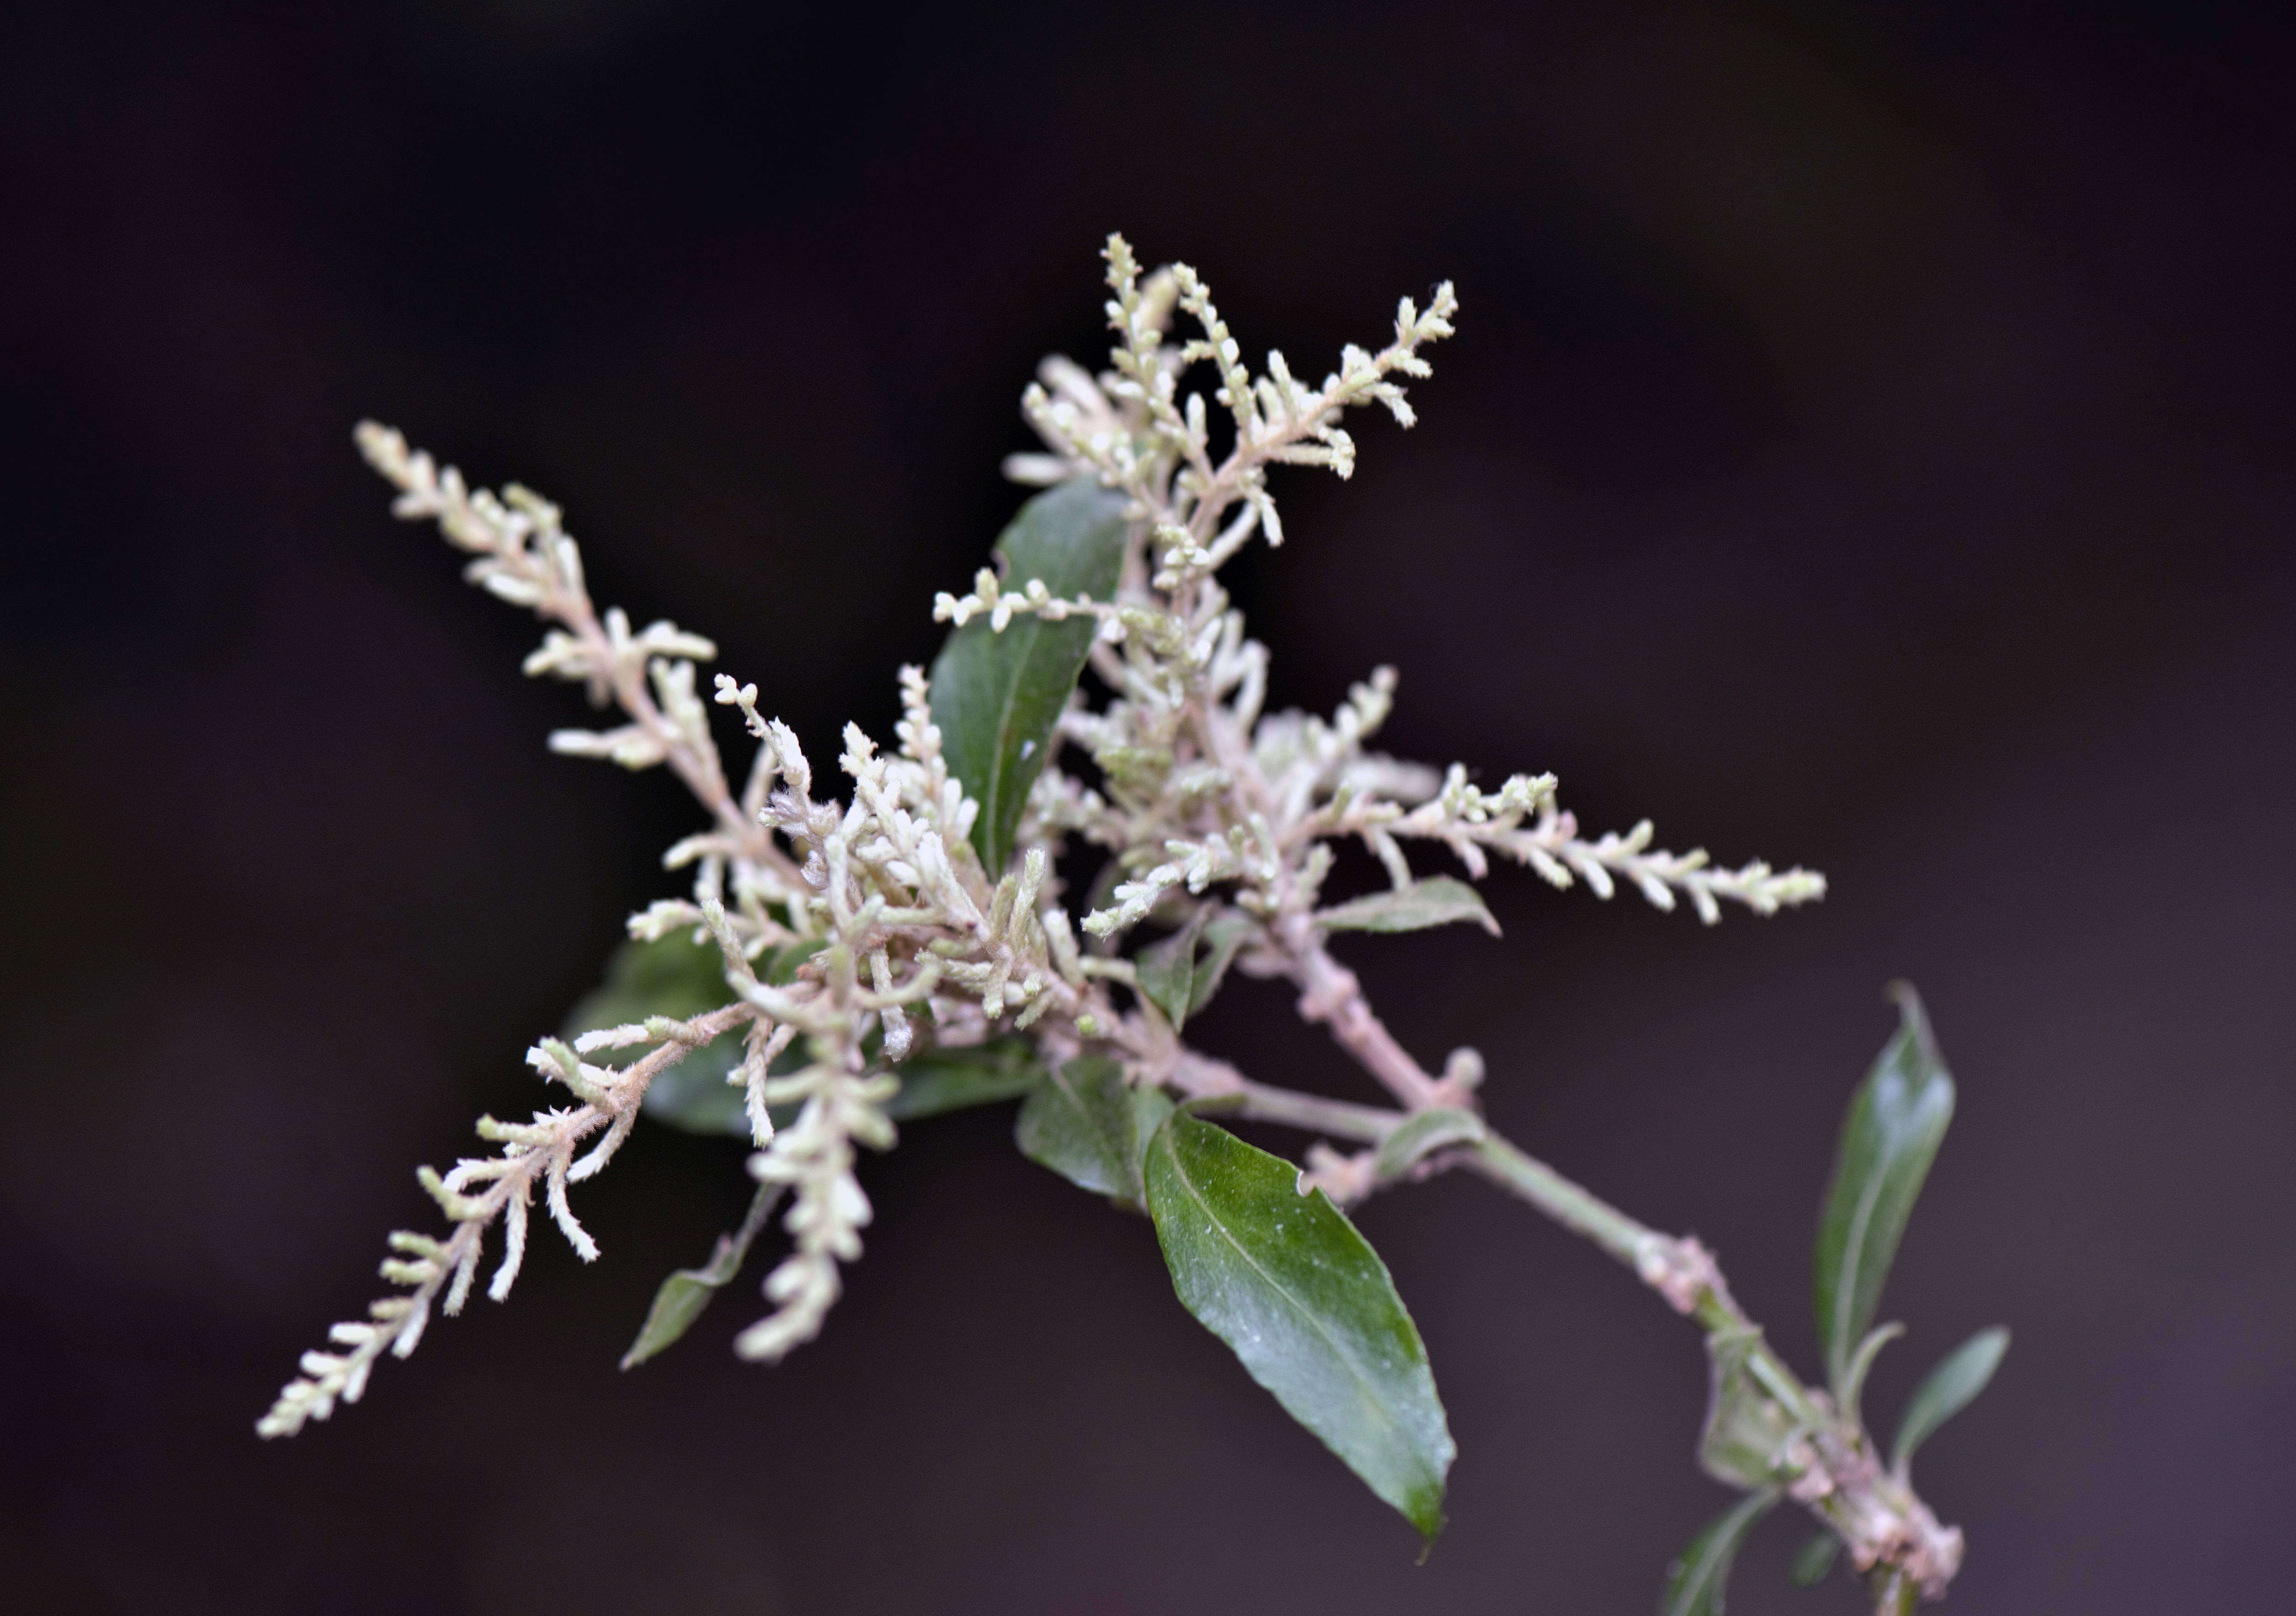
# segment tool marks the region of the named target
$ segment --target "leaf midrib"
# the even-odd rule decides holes
[[[1849,1319],[1857,1311],[1856,1294],[1862,1262],[1865,1235],[1885,1184],[1890,1169],[1885,1161],[1870,1177],[1868,1191],[1861,1196],[1846,1233],[1841,1270],[1837,1278],[1832,1333],[1833,1340],[1828,1343],[1830,1365],[1837,1379],[1846,1372]]]
[[[998,699],[999,718],[988,766],[989,779],[981,809],[989,816],[989,833],[993,838],[1002,814],[1002,801],[1008,755],[1016,718],[1016,693],[1027,670],[1039,634],[1046,625],[1032,613],[1022,622],[1009,623],[1002,632],[989,627],[991,635],[1013,635],[1017,636],[1011,671]],[[1002,872],[990,871],[992,880]]]
[[[1410,1450],[1409,1438],[1400,1422],[1387,1407],[1376,1381],[1307,1304],[1253,1256],[1232,1233],[1198,1188],[1177,1148],[1168,1139],[1166,1146],[1183,1187],[1210,1220],[1212,1225],[1248,1266],[1261,1276],[1274,1291],[1307,1320],[1363,1387],[1371,1393],[1370,1403],[1386,1427],[1405,1438],[1404,1446],[1407,1456]]]

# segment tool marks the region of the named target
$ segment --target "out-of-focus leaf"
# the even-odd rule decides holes
[[[1718,1480],[1739,1488],[1758,1488],[1770,1483],[1796,1425],[1792,1416],[1760,1383],[1751,1367],[1761,1337],[1757,1329],[1713,1332],[1708,1338],[1710,1375],[1710,1403],[1700,1446],[1701,1464]]]
[[[624,1371],[661,1352],[680,1339],[704,1310],[716,1292],[736,1277],[750,1244],[765,1225],[787,1186],[761,1184],[742,1224],[734,1233],[718,1236],[709,1262],[701,1268],[675,1271],[659,1288],[639,1335],[619,1363]]]
[[[753,1130],[747,1113],[745,1091],[725,1079],[741,1059],[742,1041],[729,1034],[658,1075],[648,1089],[642,1106],[643,1115],[687,1132],[751,1139]]]
[[[1248,1372],[1431,1542],[1440,1529],[1445,1478],[1456,1451],[1419,1334],[1376,1253],[1319,1189],[1300,1196],[1296,1167],[1185,1112],[1175,1112],[1153,1136],[1147,1156],[1146,1200],[1182,1305],[1234,1350]]]
[[[1794,1585],[1800,1587],[1813,1587],[1823,1581],[1834,1564],[1840,1547],[1840,1539],[1830,1532],[1821,1531],[1811,1538],[1797,1554],[1790,1567],[1789,1575]]]
[[[682,929],[654,941],[626,941],[610,959],[606,982],[578,1002],[563,1029],[570,1039],[587,1031],[637,1022],[656,1015],[683,1020],[734,1002],[722,954],[714,942],[693,943]],[[729,1032],[700,1047],[654,1078],[643,1103],[644,1115],[685,1131],[748,1139],[752,1136],[743,1090],[726,1081],[744,1058],[744,1043],[739,1033]],[[784,987],[795,980],[797,970],[824,947],[824,939],[793,943],[751,964],[759,979]],[[640,1045],[599,1052],[586,1058],[617,1067],[627,1065],[654,1046]],[[807,1058],[801,1041],[786,1049],[771,1068],[777,1076],[799,1070]],[[794,1106],[775,1110],[776,1126],[794,1113]]]
[[[1945,1423],[1972,1401],[1985,1388],[1997,1371],[2011,1340],[2008,1329],[1996,1325],[1978,1333],[1938,1364],[1910,1399],[1893,1447],[1892,1467],[1902,1476],[1907,1472],[1914,1452]]]
[[[1193,991],[1197,946],[1206,922],[1207,911],[1199,908],[1183,930],[1141,951],[1135,958],[1136,979],[1141,992],[1162,1012],[1176,1031],[1183,1028],[1190,1010]]]
[[[1216,994],[1234,956],[1257,929],[1252,922],[1240,915],[1225,914],[1207,923],[1203,932],[1203,951],[1197,958],[1188,1009],[1192,1015],[1203,1010]]]
[[[1727,1579],[1734,1556],[1759,1521],[1779,1501],[1778,1490],[1767,1488],[1750,1495],[1728,1510],[1693,1540],[1671,1568],[1660,1607],[1661,1616],[1723,1616]]]
[[[1843,1387],[1851,1357],[1871,1326],[1883,1285],[1910,1213],[1953,1112],[1955,1086],[1938,1053],[1918,998],[1909,986],[1892,988],[1901,1010],[1902,1027],[1883,1050],[1853,1100],[1841,1134],[1832,1185],[1822,1215],[1816,1248],[1815,1300],[1820,1336],[1836,1396]]]
[[[1500,930],[1474,888],[1452,877],[1433,877],[1414,882],[1410,887],[1370,895],[1315,914],[1314,919],[1324,929],[1395,932],[1425,929],[1462,921],[1473,921],[1496,937]]]
[[[827,946],[827,938],[813,938],[788,944],[776,951],[765,969],[758,973],[762,980],[775,986],[786,986],[795,981],[799,969]]]
[[[1213,918],[1210,909],[1199,909],[1182,931],[1144,950],[1134,960],[1140,990],[1164,1013],[1176,1032],[1183,1029],[1188,1018],[1204,1008],[1216,993],[1234,955],[1255,929],[1250,920],[1231,914]]]
[[[713,941],[695,944],[683,929],[653,941],[625,941],[610,958],[605,983],[577,1003],[563,1029],[570,1039],[587,1031],[638,1022],[657,1015],[683,1020],[729,1004],[736,997],[726,983],[724,956]],[[744,1095],[725,1080],[743,1057],[743,1043],[737,1034],[728,1033],[693,1051],[654,1079],[643,1103],[644,1115],[687,1131],[750,1137]],[[586,1056],[601,1064],[624,1066],[644,1054],[652,1046],[640,1045]]]
[[[1043,767],[1056,720],[1077,683],[1098,626],[1096,618],[1075,615],[1057,623],[1025,614],[1014,617],[1000,635],[984,617],[952,632],[933,667],[929,697],[948,767],[980,808],[971,837],[992,881],[1001,874],[1012,855],[1013,836],[1029,790]],[[997,541],[1010,592],[1039,578],[1054,597],[1110,600],[1115,594],[1127,534],[1123,497],[1080,478],[1029,499]]]
[[[1849,1363],[1838,1392],[1838,1406],[1845,1420],[1853,1426],[1863,1425],[1860,1406],[1864,1383],[1881,1349],[1906,1332],[1903,1324],[1892,1322],[1874,1328],[1866,1335]]]
[[[892,1070],[902,1086],[885,1108],[888,1116],[899,1122],[1021,1096],[1044,1076],[1045,1070],[1026,1041],[1010,1038],[979,1046],[925,1049]]]
[[[1046,1074],[1031,1087],[1015,1122],[1015,1141],[1024,1155],[1086,1189],[1137,1207],[1145,1203],[1142,1159],[1148,1142],[1173,1107],[1171,1100],[1159,1089],[1136,1087],[1126,1081],[1121,1066],[1105,1056],[1075,1056],[1058,1070]]]
[[[1439,1108],[1416,1112],[1398,1126],[1380,1144],[1374,1161],[1378,1177],[1384,1179],[1399,1177],[1428,1154],[1455,1144],[1480,1142],[1488,1131],[1480,1119],[1469,1112],[1448,1108]]]

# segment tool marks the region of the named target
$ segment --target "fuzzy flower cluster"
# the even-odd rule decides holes
[[[500,1152],[419,1177],[453,1227],[447,1238],[398,1232],[382,1275],[403,1290],[372,1304],[367,1319],[338,1324],[258,1426],[264,1435],[288,1434],[360,1395],[380,1355],[412,1352],[435,1304],[453,1315],[465,1303],[490,1228],[499,1223],[504,1251],[488,1293],[501,1300],[516,1280],[535,1192],[585,1261],[598,1251],[569,1207],[566,1189],[603,1168],[635,1125],[646,1089],[660,1073],[714,1038],[741,1038],[744,1055],[730,1079],[744,1087],[756,1146],[749,1169],[758,1181],[789,1187],[791,1252],[766,1280],[774,1310],[742,1333],[736,1349],[748,1358],[774,1359],[816,1333],[840,1292],[839,1267],[857,1258],[871,1207],[855,1175],[856,1147],[889,1148],[896,1135],[882,1106],[898,1085],[884,1070],[914,1049],[919,1015],[942,1043],[978,1042],[994,1023],[1027,1025],[1054,1010],[1069,1023],[1112,1021],[1056,911],[1038,912],[1047,858],[1037,849],[998,882],[985,876],[965,838],[975,809],[942,762],[919,670],[902,671],[907,710],[891,756],[849,726],[840,763],[852,787],[849,802],[816,800],[812,769],[794,734],[758,713],[756,688],[718,678],[715,702],[735,709],[758,748],[743,791],[731,792],[697,687],[696,660],[715,654],[709,642],[660,622],[635,634],[619,611],[595,611],[557,510],[525,490],[473,491],[392,431],[369,423],[357,436],[368,461],[399,488],[398,515],[436,521],[449,540],[472,554],[471,578],[554,625],[527,669],[582,683],[626,720],[612,730],[558,732],[553,749],[640,768],[664,764],[685,779],[713,823],[668,849],[667,865],[694,869],[691,898],[656,902],[628,923],[641,939],[688,929],[717,941],[733,1003],[685,1021],[660,1018],[535,1045],[529,1064],[576,1101],[517,1124],[481,1119],[477,1131]],[[767,957],[803,957],[784,982],[758,970]],[[585,1057],[640,1046],[648,1053],[619,1069]],[[796,1044],[808,1057],[799,1070],[775,1075],[779,1057]],[[776,1130],[770,1112],[794,1106],[795,1119]]]
[[[1275,352],[1255,374],[1198,275],[1180,265],[1144,276],[1120,236],[1107,244],[1111,367],[1099,374],[1049,359],[1022,404],[1046,449],[1007,463],[1015,480],[1043,485],[1086,477],[1123,496],[1129,537],[1114,597],[1098,601],[984,570],[966,595],[940,595],[935,617],[1003,631],[1019,617],[1096,619],[1089,664],[1103,699],[1071,701],[1022,812],[1011,868],[984,870],[968,836],[979,808],[945,761],[922,672],[906,668],[895,751],[848,726],[840,761],[848,798],[821,797],[797,736],[759,712],[758,689],[719,675],[713,701],[735,710],[756,751],[741,792],[729,784],[696,673],[711,644],[665,622],[636,632],[619,611],[596,611],[556,507],[514,486],[494,496],[372,422],[357,435],[368,462],[398,489],[398,515],[432,522],[470,557],[469,578],[551,625],[526,670],[579,683],[619,723],[553,735],[554,751],[676,773],[709,820],[666,857],[693,873],[692,892],[631,916],[633,937],[705,936],[722,952],[729,1002],[717,1011],[537,1042],[528,1060],[572,1103],[478,1130],[498,1152],[421,1177],[452,1228],[446,1237],[396,1233],[382,1274],[398,1288],[310,1354],[258,1430],[284,1435],[359,1397],[381,1353],[409,1354],[435,1305],[460,1309],[496,1225],[504,1251],[488,1292],[499,1300],[515,1280],[535,1194],[585,1260],[597,1255],[566,1194],[611,1160],[658,1074],[715,1038],[739,1038],[756,1179],[789,1189],[788,1253],[764,1283],[772,1310],[737,1338],[743,1356],[772,1360],[819,1332],[871,1213],[855,1171],[857,1150],[895,1142],[885,1107],[912,1053],[1021,1033],[1051,1062],[1088,1048],[1115,1057],[1136,1083],[1236,1101],[1245,1114],[1374,1143],[1419,1110],[1472,1107],[1482,1062],[1461,1049],[1431,1071],[1391,1038],[1327,942],[1341,920],[1321,902],[1336,842],[1364,845],[1404,898],[1425,890],[1406,848],[1432,845],[1479,879],[1494,853],[1606,898],[1623,882],[1664,910],[1683,900],[1710,923],[1727,901],[1766,914],[1822,894],[1821,876],[1657,849],[1648,824],[1589,839],[1558,804],[1552,775],[1517,775],[1485,792],[1460,765],[1441,771],[1369,750],[1395,699],[1395,673],[1378,669],[1330,718],[1266,710],[1269,655],[1244,629],[1215,575],[1255,533],[1283,539],[1267,472],[1289,463],[1351,474],[1357,451],[1344,413],[1374,403],[1412,425],[1403,381],[1430,373],[1423,350],[1453,332],[1453,289],[1400,304],[1387,347],[1344,349],[1337,370],[1309,388]],[[1326,1029],[1389,1089],[1397,1109],[1360,1108],[1261,1085],[1182,1042],[1173,1016],[1140,986],[1149,948],[1125,958],[1124,939],[1144,923],[1184,932],[1217,923],[1242,970],[1295,983],[1302,1018]],[[1106,874],[1073,921],[1052,870],[1079,842],[1105,854]],[[1371,1159],[1320,1150],[1314,1174],[1341,1199],[1375,1187]],[[619,1068],[586,1057],[644,1049]],[[1185,383],[1208,369],[1210,400]]]

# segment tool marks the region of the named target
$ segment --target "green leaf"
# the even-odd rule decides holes
[[[1830,1532],[1821,1531],[1811,1538],[1797,1554],[1789,1569],[1790,1580],[1797,1587],[1813,1587],[1823,1581],[1834,1564],[1841,1546],[1839,1538]]]
[[[1177,1033],[1190,1016],[1204,1009],[1217,991],[1235,953],[1257,928],[1244,916],[1225,913],[1215,918],[1213,909],[1200,908],[1182,931],[1142,951],[1135,959],[1136,979],[1142,992],[1162,1011]]]
[[[1838,1405],[1846,1422],[1853,1427],[1863,1425],[1860,1404],[1864,1384],[1881,1348],[1905,1333],[1905,1325],[1893,1322],[1875,1328],[1867,1333],[1850,1359],[1839,1389]]]
[[[1976,1398],[1994,1376],[2010,1342],[2010,1332],[2005,1327],[1996,1326],[1977,1333],[1936,1366],[1910,1399],[1893,1447],[1892,1467],[1902,1477],[1907,1472],[1914,1452],[1938,1429]]]
[[[1057,1070],[1044,1075],[1030,1089],[1014,1125],[1016,1143],[1024,1155],[1084,1188],[1137,1207],[1146,1199],[1142,1159],[1148,1142],[1174,1107],[1171,1100],[1159,1089],[1136,1087],[1126,1080],[1121,1066],[1105,1056],[1075,1056]]]
[[[1175,1112],[1153,1136],[1147,1156],[1147,1202],[1178,1297],[1187,1309],[1234,1351],[1249,1373],[1431,1543],[1440,1529],[1445,1477],[1456,1452],[1420,1336],[1376,1253],[1319,1189],[1301,1197],[1297,1168],[1185,1112]]]
[[[1481,1120],[1472,1112],[1448,1108],[1437,1108],[1414,1113],[1380,1143],[1374,1163],[1377,1175],[1382,1179],[1398,1177],[1428,1154],[1451,1145],[1481,1141],[1487,1131]]]
[[[1474,921],[1495,937],[1501,931],[1475,888],[1451,877],[1434,877],[1414,882],[1409,887],[1371,895],[1316,913],[1313,918],[1324,929],[1395,932],[1425,929],[1461,921]]]
[[[896,1121],[910,1120],[1021,1096],[1044,1076],[1045,1070],[1026,1041],[1010,1038],[979,1046],[925,1049],[893,1070],[902,1087],[883,1109]]]
[[[987,619],[976,619],[952,633],[934,664],[929,697],[948,767],[980,808],[971,838],[992,882],[1009,862],[1021,808],[1046,760],[1055,723],[1081,673],[1098,623],[1092,616],[1075,616],[1056,623],[1021,614],[999,635]],[[997,541],[1008,590],[1039,578],[1054,597],[1111,600],[1116,590],[1127,536],[1123,497],[1080,478],[1029,499]]]
[[[563,1027],[566,1037],[663,1016],[682,1021],[732,1003],[735,996],[726,982],[724,956],[714,942],[696,943],[682,930],[653,941],[625,941],[610,958],[605,983],[578,1002]],[[725,1081],[743,1057],[742,1038],[728,1033],[695,1050],[655,1079],[644,1099],[644,1114],[690,1132],[750,1136],[743,1094]],[[646,1054],[652,1045],[640,1045],[587,1056],[603,1064],[625,1065]]]
[[[1253,922],[1239,915],[1224,914],[1210,922],[1204,929],[1204,951],[1197,959],[1188,1009],[1192,1015],[1203,1010],[1216,994],[1233,959],[1243,944],[1254,936],[1259,929]]]
[[[1832,1185],[1821,1218],[1816,1249],[1815,1297],[1819,1334],[1837,1396],[1844,1384],[1851,1356],[1872,1325],[1878,1300],[1907,1219],[1953,1112],[1955,1091],[1952,1079],[1940,1060],[1918,998],[1910,988],[1899,983],[1891,989],[1900,1006],[1902,1023],[1854,1097],[1842,1129]]]
[[[1157,1005],[1177,1033],[1184,1026],[1193,997],[1196,951],[1209,912],[1199,908],[1182,931],[1140,952],[1135,958],[1136,980],[1142,993]]]
[[[1755,1328],[1715,1331],[1707,1339],[1710,1374],[1710,1403],[1698,1452],[1702,1467],[1716,1479],[1740,1488],[1763,1487],[1773,1480],[1784,1451],[1799,1428],[1793,1417],[1760,1382],[1752,1370],[1762,1333]]]
[[[1779,1501],[1778,1489],[1766,1488],[1742,1499],[1694,1538],[1671,1567],[1660,1607],[1661,1616],[1723,1616],[1727,1579],[1734,1556],[1755,1526]]]
[[[658,1354],[680,1339],[704,1310],[716,1292],[734,1279],[755,1237],[762,1229],[787,1186],[761,1184],[741,1226],[734,1234],[718,1235],[709,1263],[701,1268],[675,1271],[660,1286],[640,1333],[619,1364],[624,1371]]]
[[[774,954],[766,970],[758,973],[761,980],[773,986],[788,986],[796,980],[799,970],[809,960],[826,947],[829,940],[825,938],[812,938],[788,944]]]

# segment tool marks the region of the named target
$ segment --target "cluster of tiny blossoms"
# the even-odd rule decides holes
[[[575,1101],[520,1123],[479,1122],[499,1152],[421,1178],[453,1227],[447,1237],[396,1233],[383,1272],[398,1288],[310,1354],[258,1430],[283,1435],[359,1396],[380,1354],[411,1352],[435,1304],[460,1309],[496,1222],[504,1250],[488,1292],[499,1300],[516,1277],[535,1190],[585,1260],[597,1250],[568,1206],[567,1187],[602,1169],[627,1134],[652,1079],[702,1043],[738,1037],[758,1180],[789,1186],[791,1252],[765,1281],[774,1309],[737,1338],[743,1356],[771,1360],[817,1333],[871,1214],[854,1172],[857,1146],[889,1147],[895,1067],[917,1049],[1022,1032],[1052,1061],[1088,1046],[1116,1056],[1136,1082],[1241,1101],[1246,1113],[1296,1124],[1308,1098],[1267,1087],[1184,1045],[1117,949],[1135,925],[1222,919],[1244,929],[1242,968],[1295,982],[1303,1019],[1323,1025],[1396,1096],[1357,1137],[1433,1105],[1471,1106],[1481,1061],[1459,1050],[1432,1074],[1385,1031],[1353,975],[1329,954],[1317,906],[1336,841],[1366,846],[1399,890],[1415,882],[1405,844],[1435,843],[1478,878],[1494,852],[1607,898],[1624,881],[1661,909],[1685,898],[1710,923],[1726,899],[1764,913],[1822,894],[1821,876],[1654,849],[1649,825],[1588,840],[1556,802],[1554,776],[1518,775],[1486,793],[1456,765],[1445,773],[1366,750],[1393,704],[1394,672],[1378,669],[1331,718],[1264,710],[1268,662],[1214,576],[1254,533],[1283,538],[1267,471],[1289,463],[1351,474],[1357,448],[1340,421],[1347,408],[1377,402],[1406,427],[1414,420],[1399,380],[1429,373],[1421,349],[1452,333],[1453,289],[1399,305],[1391,343],[1375,354],[1350,346],[1319,387],[1307,387],[1275,352],[1254,375],[1201,278],[1181,265],[1144,277],[1122,237],[1107,245],[1111,368],[1098,375],[1051,358],[1022,403],[1046,450],[1007,463],[1017,481],[1046,484],[1086,476],[1127,496],[1131,533],[1115,599],[1065,598],[984,570],[968,595],[938,597],[938,619],[1095,617],[1091,664],[1108,700],[1071,702],[1023,814],[1012,869],[984,871],[967,836],[977,807],[947,770],[920,670],[905,668],[898,751],[887,755],[849,725],[840,761],[850,800],[820,800],[798,738],[758,712],[757,688],[718,676],[714,700],[736,710],[758,748],[742,791],[730,787],[696,681],[711,644],[664,622],[634,632],[619,611],[595,611],[557,508],[514,486],[497,499],[371,422],[357,432],[366,459],[398,489],[398,515],[432,521],[471,557],[469,578],[552,625],[526,669],[581,683],[623,723],[553,735],[554,750],[677,773],[710,819],[666,857],[695,873],[691,898],[657,903],[629,920],[638,939],[688,931],[719,946],[732,1003],[683,1021],[661,1018],[534,1046],[529,1062]],[[1111,873],[1081,946],[1050,870],[1072,838],[1105,850]],[[1366,1161],[1321,1153],[1318,1176],[1341,1197],[1370,1188]],[[1181,383],[1201,364],[1212,371],[1211,405]],[[647,1053],[619,1069],[584,1057],[644,1046]],[[763,960],[799,956],[794,974],[758,969]],[[773,1071],[792,1045],[806,1056],[799,1070]],[[795,1118],[776,1130],[767,1111],[795,1105]],[[1182,314],[1201,334],[1167,340]],[[1210,406],[1226,417],[1216,449]]]
[[[504,1251],[488,1292],[501,1300],[516,1278],[537,1187],[568,1240],[586,1261],[598,1251],[569,1207],[566,1188],[603,1169],[632,1128],[651,1081],[695,1047],[724,1036],[743,1039],[744,1057],[729,1079],[744,1087],[755,1143],[751,1175],[789,1187],[791,1252],[765,1282],[774,1310],[738,1337],[743,1356],[772,1360],[816,1333],[840,1292],[839,1265],[857,1259],[871,1207],[854,1174],[856,1146],[890,1147],[895,1133],[882,1106],[898,1085],[883,1070],[917,1047],[920,1016],[941,1044],[977,1043],[994,1024],[1029,1025],[1053,1011],[1070,1028],[1114,1021],[1058,911],[1037,903],[1048,865],[1041,849],[992,882],[965,840],[975,808],[946,770],[919,669],[902,670],[906,711],[890,757],[849,726],[840,763],[852,787],[849,803],[816,800],[811,767],[794,734],[758,713],[756,688],[718,677],[715,701],[737,710],[758,749],[742,792],[730,789],[696,685],[696,660],[714,655],[710,643],[661,622],[635,634],[619,611],[595,611],[557,510],[526,490],[474,491],[391,431],[368,423],[357,434],[368,461],[398,488],[398,515],[436,521],[450,542],[472,554],[469,577],[554,625],[527,669],[586,684],[594,700],[618,705],[626,722],[606,732],[563,731],[551,737],[554,751],[676,770],[710,816],[710,826],[669,849],[665,863],[695,871],[691,898],[658,902],[629,919],[632,936],[648,939],[687,929],[718,942],[734,1002],[683,1021],[663,1018],[536,1044],[529,1063],[577,1102],[512,1124],[481,1118],[477,1131],[500,1152],[419,1177],[454,1228],[446,1238],[398,1232],[382,1274],[403,1290],[371,1304],[368,1318],[337,1325],[258,1426],[264,1435],[287,1434],[359,1396],[379,1356],[412,1352],[435,1304],[455,1314],[467,1299],[489,1228],[499,1221]],[[758,965],[772,954],[811,949],[787,982],[761,979]],[[619,1070],[584,1057],[644,1046],[649,1052]],[[776,1076],[777,1056],[801,1041],[805,1063]],[[776,1130],[768,1110],[793,1106],[795,1118]]]

